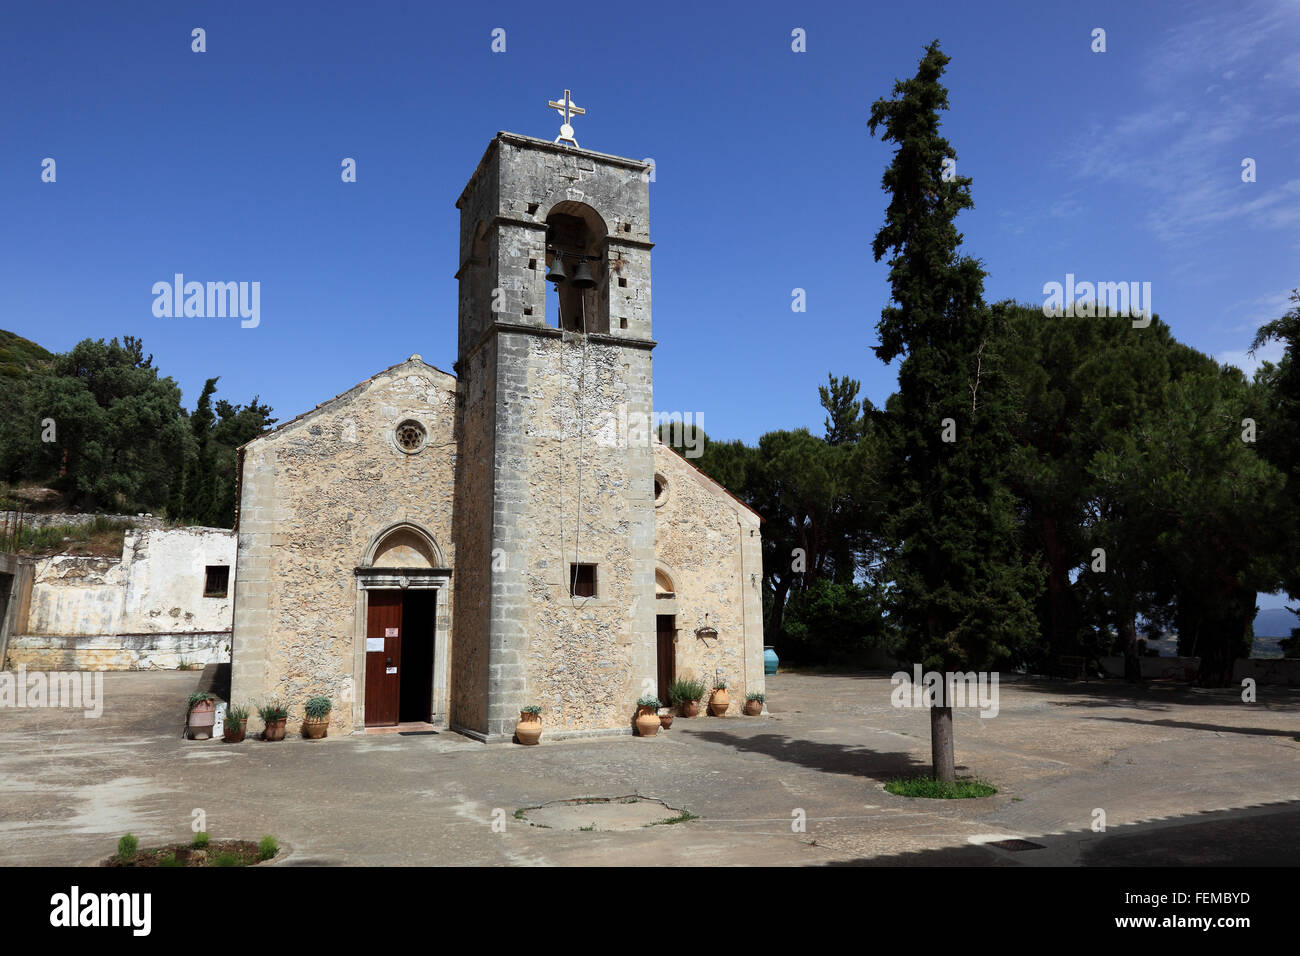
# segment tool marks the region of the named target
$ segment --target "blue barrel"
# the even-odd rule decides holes
[[[775,651],[773,646],[764,646],[764,669],[765,675],[776,675],[779,665],[779,659]]]

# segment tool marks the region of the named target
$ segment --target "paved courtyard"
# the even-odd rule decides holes
[[[449,732],[409,736],[391,734],[233,744],[181,740],[185,698],[199,680],[196,672],[105,673],[105,709],[98,720],[64,709],[0,709],[0,865],[92,864],[111,854],[120,835],[133,831],[143,847],[189,838],[193,810],[203,809],[213,839],[276,836],[287,849],[278,865],[823,865],[828,864],[1115,865],[1294,864],[1300,845],[1300,689],[1260,687],[1258,703],[1243,704],[1235,691],[1204,691],[1174,684],[1003,682],[997,718],[959,710],[955,723],[959,773],[991,781],[999,793],[979,800],[938,801],[897,797],[882,790],[884,780],[929,769],[929,713],[891,707],[888,676],[783,673],[768,679],[770,717],[678,720],[652,740],[626,737],[486,747]],[[608,806],[592,815],[591,829],[530,825],[528,809],[567,799],[632,797],[661,801],[620,822]],[[696,818],[646,827],[643,821],[682,809]],[[1041,847],[1011,851],[991,843],[1019,837]],[[566,818],[551,808],[531,816],[539,822]],[[1098,809],[1105,812],[1105,832],[1091,829]],[[807,819],[803,833],[791,827],[799,815]]]

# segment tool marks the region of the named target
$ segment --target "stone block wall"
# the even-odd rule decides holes
[[[451,660],[449,721],[453,726],[485,737],[488,731],[488,690],[490,625],[493,571],[493,535],[496,398],[496,339],[488,339],[474,354],[462,358],[459,368],[460,433],[456,475],[456,506],[454,525],[457,561],[452,583],[458,611]]]
[[[647,414],[652,406],[649,351],[567,337],[502,333],[498,376],[495,546],[505,555],[506,568],[493,577],[491,688],[489,694],[490,734],[509,738],[521,706],[540,703],[550,733],[629,729],[644,681],[654,677],[654,537],[652,452],[648,443],[628,443],[617,434],[616,423],[629,412]],[[578,563],[596,564],[597,595],[578,599],[570,595],[570,565]]]
[[[677,616],[676,669],[679,678],[699,678],[710,690],[719,671],[726,677],[731,704],[728,713],[738,713],[744,704],[746,692],[764,692],[762,609],[760,585],[762,572],[760,518],[666,445],[656,441],[654,461],[665,485],[656,514],[656,554],[659,566],[674,583],[673,599],[656,598],[659,613]],[[707,627],[717,631],[717,638],[697,636],[697,630]]]
[[[356,673],[357,645],[364,638],[365,602],[354,573],[381,532],[395,524],[410,521],[434,538],[451,567],[455,561],[452,527],[454,478],[457,460],[455,432],[456,380],[415,356],[245,446],[240,511],[231,695],[238,703],[255,703],[277,696],[291,707],[291,728],[299,725],[305,700],[319,694],[332,698],[331,731],[347,733],[360,724],[353,703],[364,690],[364,673]],[[407,418],[419,421],[427,429],[427,442],[418,454],[406,454],[395,444],[394,429]],[[449,594],[440,598],[439,618],[451,625],[454,603]]]

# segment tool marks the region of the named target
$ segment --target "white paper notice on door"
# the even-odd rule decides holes
[[[368,637],[366,640],[366,652],[372,652],[376,651],[381,652],[385,650],[385,639],[382,637]]]
[[[395,667],[386,667],[386,674],[396,674],[398,669]]]

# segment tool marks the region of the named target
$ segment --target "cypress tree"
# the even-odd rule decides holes
[[[895,83],[892,97],[873,103],[869,129],[897,147],[881,183],[890,198],[885,222],[872,243],[876,262],[887,256],[893,303],[881,311],[875,355],[887,364],[900,356],[899,387],[884,416],[890,449],[886,487],[893,498],[884,531],[890,614],[901,630],[908,658],[928,671],[990,670],[1037,631],[1032,603],[1041,585],[1041,574],[1019,554],[1015,502],[1007,484],[1016,451],[1012,438],[1015,411],[1000,356],[1007,318],[984,303],[981,263],[960,253],[961,237],[953,222],[960,211],[972,207],[970,178],[956,175],[956,153],[940,133],[940,111],[948,108],[947,89],[939,82],[949,60],[936,41],[929,45],[913,78]],[[951,699],[943,689],[930,707],[933,775],[942,781],[955,780]]]

